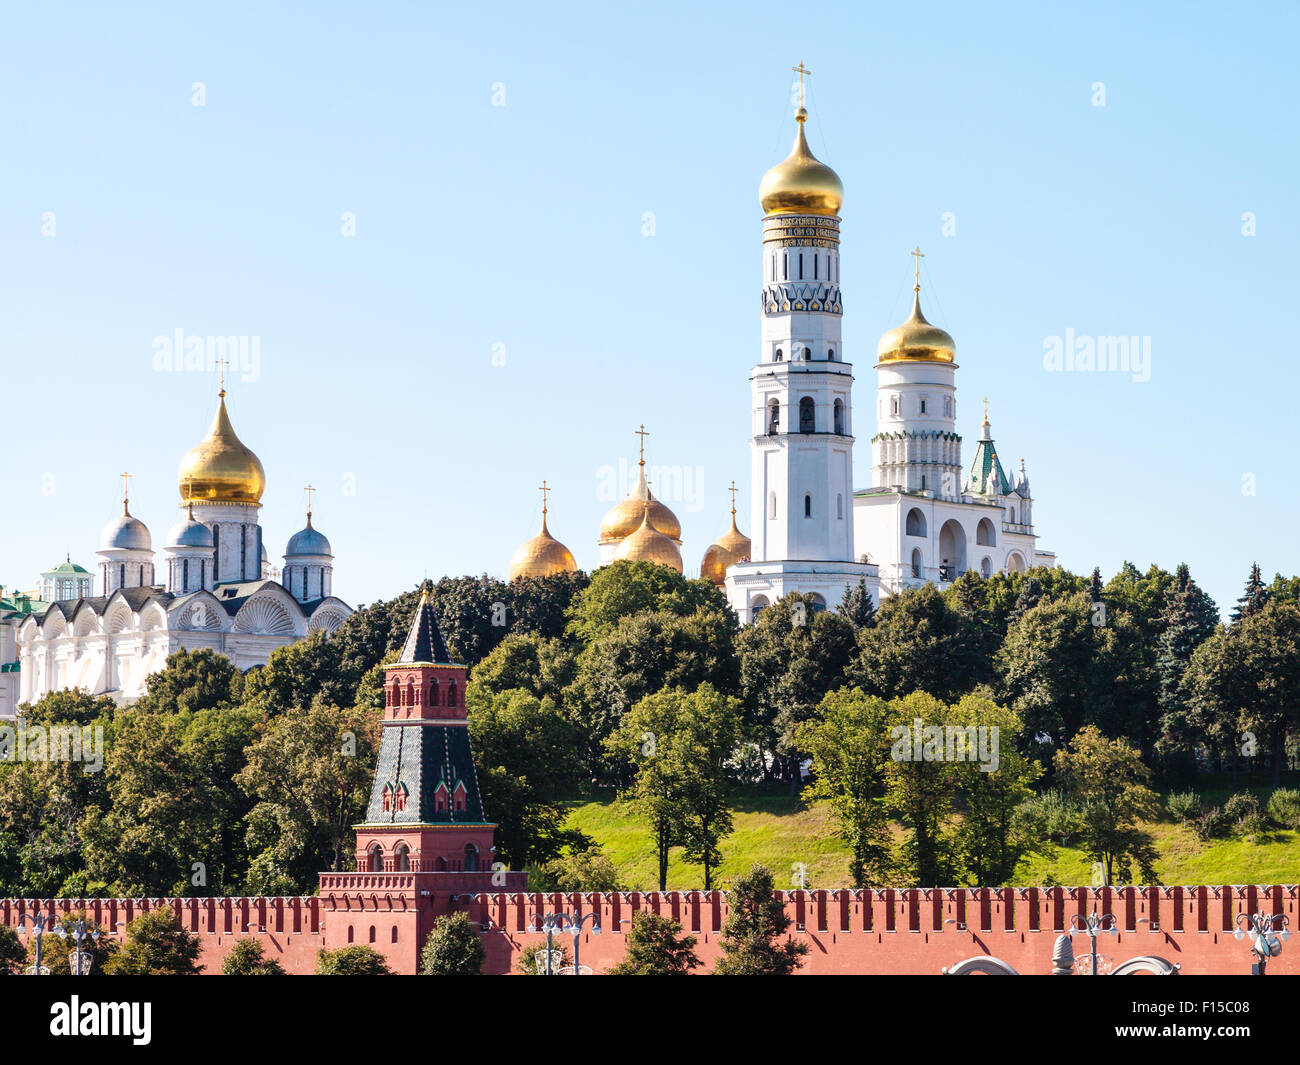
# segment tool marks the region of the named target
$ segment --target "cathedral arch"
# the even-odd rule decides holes
[[[131,627],[133,615],[129,605],[121,599],[117,599],[110,605],[105,618],[103,626],[104,631],[111,634],[129,631]]]
[[[1025,561],[1019,552],[1014,551],[1007,557],[1006,568],[1006,572],[1011,573],[1024,573],[1026,569]]]
[[[266,594],[254,597],[242,606],[235,617],[234,632],[241,633],[275,635],[294,635],[293,617],[283,601],[277,596]]]
[[[966,533],[961,524],[955,519],[948,519],[941,528],[939,540],[940,556],[942,560],[940,566],[940,581],[952,581],[966,571]]]
[[[923,559],[921,550],[918,548],[914,548],[911,555],[911,574],[914,579],[920,579],[923,575]]]
[[[780,347],[775,350],[774,361],[777,362],[782,362],[784,358],[783,351]]]
[[[373,872],[383,872],[383,849],[380,844],[376,843],[371,845],[367,852],[368,858],[368,871]]]
[[[995,532],[993,524],[989,518],[985,517],[978,522],[976,533],[976,544],[980,546],[996,546]]]
[[[905,533],[910,536],[923,537],[927,536],[927,529],[925,516],[922,510],[916,506],[909,510],[905,520]]]
[[[778,399],[774,398],[768,402],[767,411],[768,411],[767,428],[768,435],[773,435],[779,432],[780,424],[780,405]]]
[[[410,849],[408,845],[404,843],[398,843],[394,849],[394,870],[401,872],[409,872],[411,868],[410,861]]]
[[[750,604],[751,612],[751,620],[757,619],[759,613],[770,605],[766,596],[762,595],[757,595],[752,599]]]
[[[314,612],[309,620],[308,627],[308,632],[321,631],[331,633],[341,626],[348,616],[348,612],[340,606],[325,603]]]
[[[808,598],[810,608],[815,612],[824,612],[827,608],[827,604],[825,598],[818,593],[809,593]]]
[[[142,632],[163,630],[168,627],[166,614],[162,607],[155,601],[151,601],[140,611],[139,620],[139,628]]]
[[[833,405],[833,411],[834,433],[838,435],[844,435],[845,431],[844,410],[844,404],[842,399],[836,398]]]
[[[987,578],[991,577],[993,568],[991,558],[986,556],[981,560],[980,572],[982,577]]]
[[[98,618],[93,609],[86,604],[75,614],[73,626],[73,635],[80,637],[99,631]]]

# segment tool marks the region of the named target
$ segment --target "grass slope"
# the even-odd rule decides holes
[[[833,818],[824,803],[806,806],[790,795],[788,789],[746,788],[734,796],[734,830],[721,844],[725,862],[715,878],[715,887],[722,887],[758,862],[773,870],[778,888],[795,888],[797,865],[806,867],[807,886],[817,888],[848,887],[848,849],[837,835]],[[1300,881],[1300,832],[1274,831],[1256,842],[1234,839],[1201,842],[1190,828],[1166,820],[1145,825],[1154,837],[1159,857],[1155,866],[1161,884],[1292,884]],[[656,890],[657,869],[652,838],[644,822],[630,805],[612,798],[572,803],[567,824],[586,833],[617,866],[625,890]],[[1086,885],[1092,882],[1092,861],[1076,847],[1056,847],[1053,853],[1028,856],[1018,867],[1016,885],[1040,884]],[[680,849],[674,849],[669,864],[668,889],[694,889],[702,886],[702,868],[682,862]]]

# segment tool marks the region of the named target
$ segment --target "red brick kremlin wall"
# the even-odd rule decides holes
[[[1232,938],[1236,913],[1285,913],[1296,932],[1300,886],[1226,887],[817,890],[781,893],[794,937],[810,946],[802,973],[932,974],[978,954],[998,957],[1023,974],[1048,974],[1054,942],[1073,914],[1114,912],[1119,933],[1099,939],[1099,952],[1118,962],[1153,953],[1181,965],[1183,974],[1249,973],[1248,945]],[[718,956],[718,935],[729,913],[724,892],[611,893],[607,894],[462,893],[463,885],[428,878],[455,874],[322,874],[320,896],[299,898],[233,898],[0,900],[0,923],[15,926],[23,913],[55,914],[84,908],[92,919],[118,937],[135,915],[168,906],[203,943],[202,961],[208,974],[219,973],[223,956],[239,938],[253,937],[291,973],[312,973],[319,948],[369,944],[385,954],[395,972],[414,973],[420,944],[436,917],[451,910],[465,910],[483,931],[487,973],[510,973],[521,949],[545,941],[526,929],[546,912],[596,913],[604,934],[592,936],[589,921],[579,944],[580,961],[599,973],[622,958],[624,935],[633,913],[642,908],[675,919],[699,940],[696,949],[707,970]],[[1300,939],[1296,937],[1269,964],[1269,973],[1300,974]],[[1075,936],[1076,956],[1088,952],[1087,937]],[[571,937],[559,938],[571,950]]]

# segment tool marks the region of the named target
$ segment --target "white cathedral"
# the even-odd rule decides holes
[[[228,656],[240,670],[267,663],[272,652],[317,630],[333,631],[352,611],[332,593],[333,554],[328,539],[312,526],[310,502],[305,527],[289,539],[279,580],[273,580],[259,516],[266,479],[260,459],[236,436],[228,415],[223,386],[214,420],[205,438],[183,458],[179,475],[181,514],[164,541],[162,572],[157,573],[152,537],[145,524],[129,512],[129,496],[123,500],[123,513],[104,526],[98,547],[98,594],[61,598],[31,612],[18,626],[19,702],[33,702],[52,690],[79,688],[126,704],[144,693],[148,676],[165,668],[166,657],[177,650],[209,648]]]
[[[921,309],[918,248],[912,312],[906,321],[880,338],[876,353],[878,431],[872,439],[872,487],[854,490],[853,367],[841,337],[840,222],[843,188],[835,172],[812,156],[805,137],[806,110],[798,107],[792,153],[763,177],[759,190],[763,219],[760,358],[750,373],[751,539],[737,529],[733,502],[731,528],[704,553],[700,574],[722,587],[742,623],[750,623],[763,608],[792,591],[812,596],[816,608],[836,607],[847,589],[864,582],[877,605],[881,597],[930,582],[943,588],[971,569],[983,576],[1055,565],[1055,554],[1037,548],[1029,481],[1022,461],[1013,483],[997,454],[986,412],[971,467],[963,478],[962,438],[957,431],[956,350],[951,335],[926,321]],[[653,561],[682,571],[680,523],[647,483],[643,448],[636,486],[605,516],[598,540],[601,566],[620,559]],[[577,569],[571,553],[548,533],[544,511],[542,528],[511,560],[510,579]]]

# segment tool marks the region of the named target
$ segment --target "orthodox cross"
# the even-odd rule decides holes
[[[636,433],[641,438],[640,443],[640,457],[639,464],[644,466],[644,449],[645,437],[649,435],[647,431],[644,428],[643,422]]]
[[[309,522],[312,514],[312,496],[315,491],[314,486],[309,484],[304,489],[307,495],[307,517]]]
[[[123,481],[124,503],[124,510],[129,502],[129,480],[132,476],[129,472],[125,472],[119,475]]]
[[[224,386],[225,369],[229,362],[223,357],[216,360],[216,364],[219,368],[220,382],[220,389],[219,394],[223,399],[226,393]]]
[[[919,293],[920,289],[919,280],[919,270],[920,258],[925,257],[923,251],[922,253],[918,245],[910,254],[915,258],[915,269],[914,276],[915,280],[914,287],[914,291]]]
[[[804,109],[805,99],[805,92],[803,80],[804,76],[810,76],[811,71],[807,70],[801,62],[795,67],[790,68],[799,75],[799,82],[798,86],[799,98],[799,107]]]
[[[545,478],[539,490],[543,493],[543,514],[545,515],[548,511],[547,503],[548,499],[549,487]]]
[[[733,478],[729,491],[731,494],[731,512],[734,519],[736,513],[735,500],[737,489]]]

